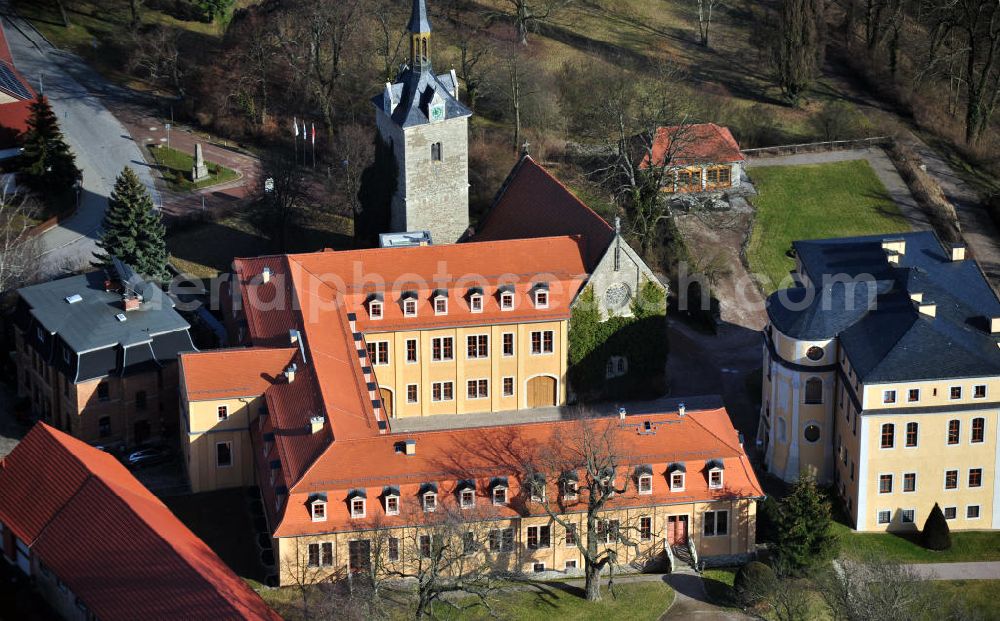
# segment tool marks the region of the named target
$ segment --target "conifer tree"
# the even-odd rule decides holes
[[[830,504],[812,478],[803,476],[793,486],[790,494],[779,502],[774,518],[776,534],[776,539],[774,547],[775,567],[783,574],[798,574],[807,569],[832,558],[836,552],[838,541],[831,531],[832,518]]]
[[[56,116],[48,102],[43,96],[39,95],[30,107],[30,115],[24,141],[20,171],[27,185],[49,198],[68,197],[76,181],[81,178],[81,174],[75,163],[75,157],[66,143],[60,130]]]
[[[102,224],[102,235],[97,244],[102,251],[94,255],[98,263],[107,266],[113,256],[117,257],[141,275],[154,280],[164,280],[167,276],[166,268],[167,256],[165,241],[165,229],[159,214],[154,211],[154,206],[148,191],[131,168],[126,166],[117,178]]]
[[[939,505],[935,503],[925,522],[923,529],[921,533],[923,545],[930,550],[948,550],[951,546],[950,529],[946,519]]]

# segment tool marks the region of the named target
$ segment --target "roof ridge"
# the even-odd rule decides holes
[[[729,443],[729,441],[722,437],[696,418],[692,418],[692,420],[701,427],[728,447],[735,450],[739,453],[744,453],[743,448],[738,444],[735,446]],[[708,410],[699,410],[695,412],[688,413],[688,415],[703,413],[715,414],[724,413],[729,420],[728,411],[723,407],[721,408],[715,408]],[[730,425],[735,432],[735,430],[730,419]]]

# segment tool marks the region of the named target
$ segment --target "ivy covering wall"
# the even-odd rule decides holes
[[[588,286],[581,294],[572,312],[569,327],[569,379],[571,388],[581,402],[619,398],[642,399],[660,396],[666,391],[665,369],[667,352],[665,292],[657,283],[645,280],[632,304],[633,317],[612,317],[602,322],[592,287]],[[607,379],[607,362],[614,356],[627,358],[628,371],[624,376]]]

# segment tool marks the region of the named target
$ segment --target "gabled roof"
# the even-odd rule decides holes
[[[613,227],[581,201],[565,186],[529,156],[525,154],[514,167],[498,193],[491,209],[469,241],[475,242],[546,237],[565,235],[580,235],[583,239],[587,267],[590,271],[603,256],[615,234]]]
[[[263,395],[267,388],[281,380],[283,371],[295,360],[298,348],[245,348],[212,350],[181,355],[179,359],[184,391],[188,401],[204,401],[243,397],[251,397]]]
[[[258,596],[113,457],[39,422],[0,464],[0,522],[30,547],[32,552],[99,618],[105,621],[174,618],[215,620],[222,619],[281,619]]]
[[[739,162],[746,160],[738,144],[728,128],[719,126],[713,123],[663,127],[657,130],[653,145],[652,159],[661,164],[667,155],[671,158],[670,164],[683,166],[697,164],[721,164]],[[672,144],[676,138],[682,144]]]

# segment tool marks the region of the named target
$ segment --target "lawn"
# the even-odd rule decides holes
[[[175,190],[184,191],[196,190],[238,179],[240,175],[236,172],[230,169],[214,163],[206,161],[209,176],[197,182],[190,180],[194,161],[193,155],[171,148],[163,146],[150,146],[149,151],[155,161],[164,180]]]
[[[814,165],[771,167],[753,167],[749,172],[759,194],[753,201],[757,211],[747,255],[751,273],[761,278],[764,291],[768,294],[788,284],[789,273],[794,267],[794,261],[786,255],[795,240],[903,232],[910,230],[910,226],[901,214],[897,206],[887,195],[884,187],[867,161],[851,161]]]
[[[1000,607],[997,603],[997,593],[1000,588],[1000,580],[971,580],[967,581],[943,581],[933,582],[933,588],[940,593],[942,599],[953,598],[959,606],[963,606],[966,613],[965,618],[971,618],[983,621],[993,621],[1000,620]]]
[[[702,575],[706,593],[713,604],[723,607],[736,607],[735,595],[733,588],[734,579],[738,568],[734,567],[706,569]]]
[[[168,233],[167,244],[171,263],[180,271],[198,278],[212,278],[222,273],[229,272],[234,257],[250,257],[273,252],[267,240],[260,236],[247,220],[244,213],[237,213],[214,222],[201,224]],[[341,249],[350,247],[352,235],[352,224],[350,219],[313,208],[302,220],[305,225],[289,235],[290,243],[289,252],[317,251],[326,248]]]
[[[921,563],[975,561],[1000,561],[1000,532],[951,532],[952,546],[949,550],[941,551],[928,550],[912,540],[895,534],[881,533],[855,533],[847,526],[835,521],[833,525],[833,532],[838,535],[841,543],[841,554],[846,557],[860,559],[873,556],[878,558],[905,563]]]

